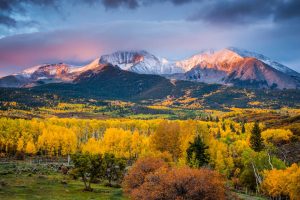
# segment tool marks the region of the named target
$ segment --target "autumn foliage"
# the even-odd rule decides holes
[[[292,166],[284,170],[272,169],[274,170],[266,171],[264,172],[265,178],[262,184],[262,188],[264,192],[268,195],[272,197],[288,197],[293,200],[300,200],[300,168],[297,164],[293,164]]]
[[[130,193],[128,194],[134,193],[136,189],[137,189],[142,185],[144,184],[145,180],[146,177],[151,173],[155,172],[157,169],[169,167],[168,166],[162,159],[156,158],[148,157],[146,158],[142,158],[137,161],[132,167],[124,180],[123,187],[124,185],[125,192]]]
[[[203,199],[211,200],[220,199],[220,200],[225,199],[225,182],[219,173],[208,169],[192,169],[187,167],[179,168],[171,168],[164,165],[160,159],[146,159],[140,160],[134,165],[125,178],[124,185],[125,190],[132,199],[146,200],[159,199],[163,200],[182,199],[190,200]],[[149,169],[148,166],[152,166]]]

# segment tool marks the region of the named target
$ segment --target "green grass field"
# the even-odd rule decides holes
[[[87,192],[83,191],[83,183],[79,180],[72,180],[69,176],[63,175],[57,172],[44,172],[32,173],[27,171],[29,170],[24,170],[20,173],[15,171],[11,165],[4,164],[0,164],[0,199],[7,200],[28,200],[26,199],[35,200],[39,199],[48,200],[86,200],[90,199],[99,200],[109,200],[107,199],[117,200],[126,199],[122,194],[122,189],[116,188],[111,188],[98,184],[93,184],[94,192]]]
[[[51,165],[43,165],[29,164],[26,162],[16,162],[7,164],[0,163],[0,200],[36,200],[40,199],[45,200],[128,200],[123,194],[121,188],[115,188],[107,187],[102,184],[92,184],[93,192],[83,191],[84,185],[80,180],[74,180],[68,175],[63,175],[55,170],[57,169]],[[264,200],[265,198],[248,195],[240,193],[234,193],[242,200]]]

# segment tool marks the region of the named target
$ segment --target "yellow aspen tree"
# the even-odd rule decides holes
[[[77,139],[76,135],[72,130],[64,128],[61,133],[63,133],[59,136],[61,137],[60,141],[61,151],[61,155],[67,155],[68,159],[68,166],[70,163],[70,154],[72,154],[76,152],[77,146]]]
[[[130,131],[126,131],[122,129],[116,128],[108,128],[105,132],[103,137],[101,140],[101,144],[102,152],[105,153],[111,153],[115,155],[117,157],[124,157],[129,158],[131,154],[131,149],[132,135]]]
[[[17,144],[17,151],[22,152],[24,149],[24,139],[23,138],[19,138]]]
[[[180,144],[180,127],[178,123],[179,122],[174,122],[162,121],[159,125],[156,131],[152,137],[151,136],[152,141],[151,142],[156,150],[163,152],[165,151],[169,152],[172,156],[174,161],[179,159],[181,153]]]
[[[32,155],[36,154],[37,150],[36,151],[36,147],[32,139],[30,139],[27,143],[25,150],[26,153],[30,155]]]
[[[100,141],[99,141],[94,138],[90,138],[85,144],[82,144],[81,148],[83,153],[96,154],[100,154],[102,153],[100,145]]]

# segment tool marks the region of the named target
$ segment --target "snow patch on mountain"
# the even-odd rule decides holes
[[[235,52],[241,56],[245,58],[246,57],[252,57],[257,59],[269,65],[277,70],[282,72],[291,76],[296,76],[300,77],[300,74],[297,72],[291,69],[286,66],[275,61],[261,54],[260,54],[242,49],[241,49],[234,47],[229,47],[227,49]]]
[[[224,63],[230,63],[237,62],[243,59],[241,56],[232,51],[225,49],[217,51],[211,50],[204,51],[189,58],[185,60],[176,62],[176,65],[181,67],[185,72],[187,72],[197,66],[201,66],[201,67],[218,69],[222,68],[223,71],[230,71],[230,67],[226,69],[226,66],[224,66]]]
[[[101,55],[100,62],[101,64],[105,64],[110,63],[110,64],[119,66],[121,69],[138,73],[143,74],[156,74],[160,75],[165,74],[182,73],[184,72],[181,68],[181,67],[175,65],[175,63],[171,62],[164,58],[159,58],[151,54],[146,51],[119,51],[114,53],[102,56]]]
[[[90,70],[92,70],[98,67],[99,65],[100,58],[98,58],[94,60],[90,63],[82,67],[74,67],[70,69],[70,72],[73,73],[80,73]]]

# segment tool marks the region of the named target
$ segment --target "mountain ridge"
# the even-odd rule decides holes
[[[102,65],[109,64],[117,66],[122,70],[133,72],[140,74],[151,74],[163,76],[172,79],[186,80],[195,82],[214,83],[228,85],[232,85],[246,87],[288,89],[295,89],[300,87],[300,74],[289,68],[276,62],[271,60],[263,55],[231,47],[219,50],[207,50],[183,60],[177,61],[168,61],[167,59],[158,57],[144,50],[138,51],[118,51],[111,54],[103,55],[84,66],[80,67],[76,67],[63,63],[39,65],[24,70],[20,73],[0,78],[0,87],[32,87],[44,84],[53,83],[74,82],[84,72],[95,69]]]

